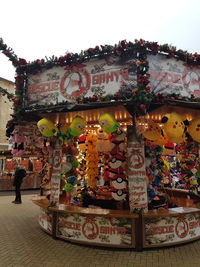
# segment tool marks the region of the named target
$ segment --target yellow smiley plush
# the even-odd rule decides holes
[[[157,140],[161,138],[161,127],[160,129],[159,125],[152,121],[149,121],[148,126],[148,128],[143,132],[143,136],[147,139],[153,141]]]
[[[73,120],[68,129],[69,133],[73,136],[81,136],[79,135],[83,134],[85,128],[86,122],[82,117],[78,116],[76,116]]]
[[[103,114],[102,114],[99,119],[99,123],[104,132],[109,133],[115,132],[119,127],[120,126],[118,122],[117,122],[113,116],[107,113]]]
[[[43,136],[48,137],[50,137],[54,135],[57,131],[58,130],[56,126],[49,120],[45,118],[41,119],[40,121],[38,121],[37,125],[39,130]]]
[[[200,142],[200,119],[196,118],[198,119],[195,119],[190,122],[189,121],[188,132],[190,134],[194,141],[195,140],[196,142]]]
[[[166,136],[168,140],[174,143],[179,143],[184,141],[184,136],[185,126],[182,117],[178,114],[174,112],[173,113],[167,114],[163,117],[161,121],[163,124],[163,128]]]

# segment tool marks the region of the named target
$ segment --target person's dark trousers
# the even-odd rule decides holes
[[[16,195],[15,202],[17,202],[21,203],[21,194],[20,190],[21,184],[17,184],[15,187],[15,193]]]

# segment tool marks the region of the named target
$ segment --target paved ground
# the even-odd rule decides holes
[[[127,250],[100,248],[77,245],[59,240],[54,240],[40,229],[37,220],[37,213],[39,209],[37,206],[33,205],[30,199],[32,195],[37,193],[37,191],[24,191],[22,196],[23,204],[19,205],[12,204],[13,196],[13,192],[5,193],[0,192],[0,266],[7,267],[11,266],[16,267],[30,266],[59,267],[98,267],[102,266],[115,267],[130,267],[134,266],[139,267],[200,267],[200,240],[186,245],[173,248],[146,250],[142,252],[138,252]]]

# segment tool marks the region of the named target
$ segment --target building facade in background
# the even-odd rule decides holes
[[[9,144],[8,139],[6,136],[6,127],[7,121],[11,119],[10,113],[11,115],[12,113],[12,107],[13,103],[8,100],[7,97],[8,96],[2,96],[1,94],[0,99],[0,151],[5,151],[9,149]],[[14,93],[14,84],[13,82],[0,77],[0,87],[7,90],[10,93]]]

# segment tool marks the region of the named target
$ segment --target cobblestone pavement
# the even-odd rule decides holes
[[[19,267],[25,266],[27,267],[31,266],[35,267],[39,266],[50,267],[74,267],[78,266],[83,267],[85,266],[90,267],[106,266],[111,267],[130,267],[134,266],[139,267],[191,267],[200,267],[200,241],[176,247],[146,250],[142,252],[137,252],[129,250],[112,249],[92,247],[74,244],[60,240],[55,240],[41,230],[37,222],[37,214],[40,208],[31,203],[31,196],[37,192],[22,192],[22,198],[23,202],[21,206],[10,203],[13,199],[13,192],[6,194],[0,194],[0,266],[10,267],[8,266]]]

